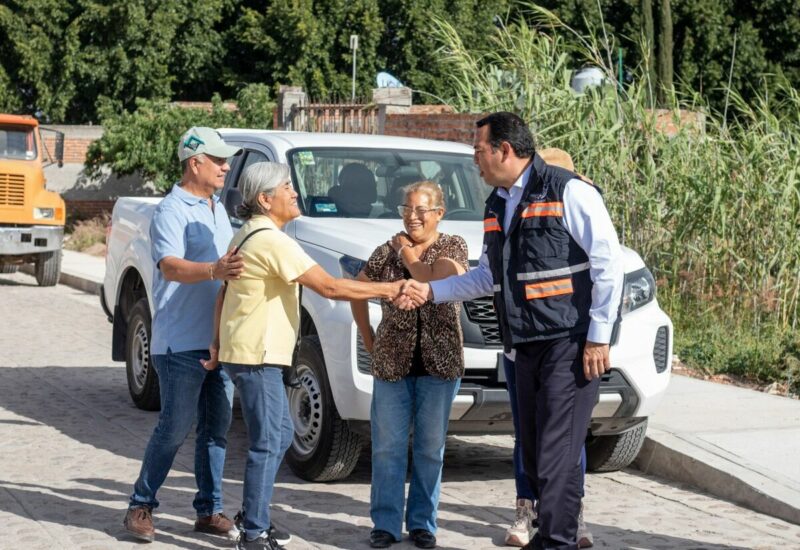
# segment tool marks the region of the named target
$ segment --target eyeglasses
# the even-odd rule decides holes
[[[414,208],[404,205],[400,205],[396,208],[401,217],[410,217],[413,212],[419,219],[424,218],[429,212],[442,209],[439,207],[430,208],[418,207]]]

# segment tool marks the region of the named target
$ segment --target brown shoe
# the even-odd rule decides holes
[[[152,519],[152,510],[145,506],[141,506],[128,509],[124,521],[124,526],[127,532],[136,538],[143,541],[152,542],[154,539],[155,532]]]
[[[209,516],[200,517],[195,521],[194,530],[201,532],[216,535],[230,537],[239,533],[235,526],[234,522],[222,513],[217,513]]]

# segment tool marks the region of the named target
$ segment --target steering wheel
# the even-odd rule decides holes
[[[465,208],[455,208],[445,212],[443,219],[457,219],[460,215],[469,214],[471,218],[475,214],[471,209]]]

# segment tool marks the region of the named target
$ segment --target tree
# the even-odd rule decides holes
[[[366,96],[379,65],[377,58],[377,46],[383,27],[376,0],[289,0],[262,3],[261,7],[245,7],[235,26],[227,33],[228,53],[226,80],[228,85],[234,86],[243,82],[259,82],[301,85],[314,97],[330,96],[349,97],[351,85],[351,53],[348,40],[351,34],[359,35],[357,91]]]
[[[450,94],[444,69],[437,61],[437,45],[432,36],[430,25],[432,16],[447,18],[459,31],[466,44],[485,47],[497,20],[505,20],[510,6],[509,0],[498,0],[494,2],[476,2],[468,0],[383,0],[380,4],[380,11],[386,27],[380,42],[379,53],[384,62],[382,68],[389,71],[406,85],[414,89],[439,96],[445,96]],[[421,101],[434,102],[428,96]]]
[[[659,103],[663,105],[667,103],[667,98],[671,93],[673,89],[673,26],[671,12],[670,0],[659,0],[659,26],[658,49],[658,93]]]
[[[8,0],[0,5],[0,110],[30,114],[39,111],[56,121],[63,119],[76,93],[76,65],[74,56],[79,47],[78,37],[71,22],[76,8],[70,3],[57,0]]]

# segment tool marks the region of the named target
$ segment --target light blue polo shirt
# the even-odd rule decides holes
[[[166,257],[171,256],[195,262],[214,262],[224,255],[232,238],[233,233],[227,213],[217,197],[213,195],[214,207],[213,212],[206,200],[189,193],[176,184],[169,193],[157,206],[150,224],[151,252],[154,262],[153,287],[154,315],[152,323],[152,340],[150,354],[166,354],[168,349],[174,352],[197,350],[207,350],[213,336],[214,306],[220,282],[211,280],[188,284],[165,280],[157,264]]]

